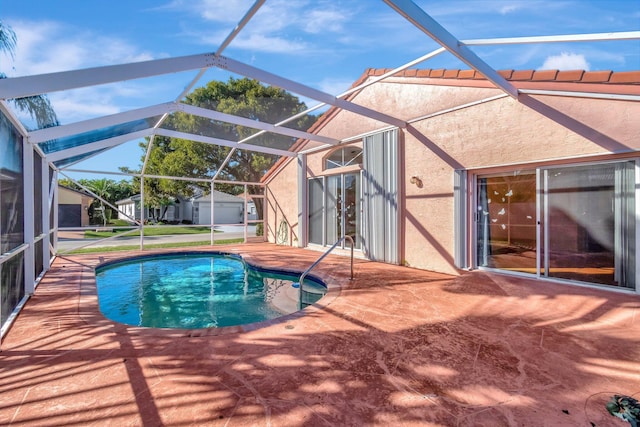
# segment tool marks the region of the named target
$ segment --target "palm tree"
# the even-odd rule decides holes
[[[15,33],[12,29],[1,21],[0,22],[0,51],[7,53],[13,60],[17,39]]]
[[[43,128],[60,125],[48,98],[44,95],[37,95],[28,97],[13,99],[12,102],[19,110],[28,112],[37,124],[38,128]],[[9,55],[13,60],[17,42],[17,37],[12,28],[0,21],[0,51]],[[5,74],[0,71],[0,79],[7,78]]]
[[[92,180],[92,181],[89,187],[99,198],[99,202],[102,216],[103,220],[103,227],[107,225],[107,221],[111,219],[110,218],[111,210],[107,215],[107,209],[103,201],[111,199],[111,192],[113,188],[113,182],[105,178],[101,179]]]

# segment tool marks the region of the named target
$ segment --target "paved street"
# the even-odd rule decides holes
[[[146,244],[156,244],[176,242],[196,242],[209,240],[209,234],[187,234],[183,235],[151,236],[146,236],[144,240]],[[83,232],[63,232],[59,232],[58,245],[58,250],[65,251],[73,249],[83,245],[91,241],[98,241],[101,239],[87,239],[83,238]],[[222,240],[242,238],[244,235],[243,227],[241,226],[216,226],[215,240]],[[88,247],[110,247],[128,245],[138,245],[140,240],[139,236],[125,236],[97,243]],[[248,237],[255,237],[255,225],[248,226]]]

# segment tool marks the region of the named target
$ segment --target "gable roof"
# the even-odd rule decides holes
[[[80,190],[76,189],[60,184],[58,184],[59,188],[68,191],[76,193],[89,198],[95,199],[95,197],[89,193],[83,190]]]
[[[640,95],[640,71],[615,72],[610,70],[600,71],[572,70],[519,70],[509,69],[496,72],[520,90],[544,90],[591,93],[596,94],[602,93],[616,95]],[[463,70],[459,69],[406,69],[393,74],[378,83],[383,83],[387,80],[397,82],[397,78],[406,78],[409,84],[424,84],[444,86],[496,88],[496,86],[477,71],[472,69]],[[309,128],[308,133],[318,133],[341,110],[333,105]],[[387,68],[368,68],[350,87],[355,88],[366,82],[368,78],[384,76],[394,70]],[[279,169],[293,159],[289,157],[281,157],[263,177],[260,182],[266,183],[274,176]],[[309,140],[300,139],[291,147],[291,151],[300,151]],[[360,91],[355,91],[346,96],[345,100],[352,100]]]
[[[244,202],[244,199],[233,195],[216,190],[215,189],[213,194],[214,198],[214,202],[229,202],[235,203]],[[210,202],[210,192],[204,194],[193,199],[194,202]]]

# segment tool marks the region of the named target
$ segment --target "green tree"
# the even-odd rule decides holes
[[[83,186],[100,196],[113,205],[119,200],[125,199],[135,194],[134,187],[131,181],[124,180],[116,181],[108,179],[78,179],[78,185],[70,179],[62,178],[58,182],[59,185],[79,191],[84,192]],[[107,220],[114,216],[115,211],[107,205],[106,205],[98,199],[94,199],[89,211],[89,215],[92,223],[96,223],[98,220],[104,222],[106,216]],[[96,191],[96,189],[103,189],[105,188],[110,189],[106,193],[100,194],[100,190]],[[106,213],[103,216],[102,212]]]
[[[266,123],[275,123],[305,110],[306,106],[298,98],[279,88],[263,85],[257,80],[245,78],[239,79],[230,78],[227,82],[211,81],[205,86],[196,89],[185,98],[185,103]],[[146,168],[146,174],[210,179],[216,173],[231,150],[231,148],[179,139],[155,136]],[[255,133],[256,129],[176,112],[166,120],[163,127],[179,131],[233,141],[239,141]],[[237,149],[218,176],[219,180],[258,182],[277,160],[278,156]],[[145,197],[161,199],[178,195],[193,196],[198,187],[208,193],[210,184],[166,179],[145,179]],[[290,137],[267,133],[249,142],[273,148],[288,149],[294,140]],[[306,131],[316,120],[316,116],[304,115],[286,126]],[[216,189],[233,194],[242,192],[241,186],[217,184]],[[262,216],[262,199],[255,199],[258,215]],[[256,186],[249,186],[249,194],[256,194]],[[146,151],[149,141],[140,145]]]
[[[134,191],[133,186],[131,182],[123,179],[119,181],[112,181],[112,187],[111,198],[109,202],[115,205],[115,202],[121,200],[128,198],[134,195]]]
[[[48,98],[44,95],[37,95],[35,96],[25,97],[11,100],[16,107],[20,110],[29,113],[32,118],[36,121],[38,128],[43,128],[60,125]],[[15,51],[17,43],[17,37],[12,28],[0,21],[0,52],[5,52],[13,59],[15,55]],[[0,79],[6,78],[6,74],[0,72]]]
[[[103,226],[106,226],[111,217],[110,210],[105,209],[105,204],[103,200],[109,201],[112,197],[113,185],[113,181],[104,178],[102,179],[92,180],[90,184],[86,186],[101,198],[97,202],[100,207],[100,211],[103,221]]]
[[[172,193],[170,189],[165,191],[163,187],[170,187],[166,184],[162,186],[160,182],[167,181],[163,179],[154,179],[146,178],[145,183],[144,206],[149,208],[150,219],[155,222],[162,220],[166,214],[168,209],[174,202],[176,193]],[[132,182],[132,188],[135,194],[140,194],[140,176],[134,176]],[[137,174],[139,172],[126,167],[119,167],[120,170],[125,173]],[[139,144],[146,151],[147,142]],[[156,216],[156,208],[160,208],[159,215]]]

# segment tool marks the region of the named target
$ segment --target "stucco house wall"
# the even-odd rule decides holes
[[[367,106],[410,122],[409,127],[400,130],[401,152],[401,249],[402,263],[409,266],[454,274],[458,272],[454,264],[454,170],[461,169],[476,172],[502,171],[516,167],[523,169],[554,163],[589,161],[637,156],[640,145],[640,103],[631,101],[577,97],[521,94],[517,101],[483,81],[437,78],[409,77],[392,78],[361,90],[349,99],[356,104]],[[297,165],[294,158],[283,168],[267,177],[267,193],[270,209],[267,228],[274,231],[281,217],[297,222]],[[359,135],[379,131],[390,126],[349,112],[336,110],[327,112],[315,132],[319,134],[339,139],[347,139]],[[515,86],[539,88],[553,86],[581,91],[605,91],[603,83],[547,83],[513,81]],[[322,161],[328,150],[307,155],[307,177],[331,173],[322,171]],[[640,85],[619,86],[608,84],[607,93],[628,92],[640,94]],[[417,178],[421,185],[410,183],[413,177]],[[361,81],[373,76],[367,74]]]
[[[268,242],[293,246],[297,246],[300,238],[298,231],[299,220],[298,215],[298,205],[299,201],[297,188],[298,170],[297,162],[293,158],[277,175],[277,179],[271,182],[265,189],[266,218],[265,219],[265,235]]]
[[[58,216],[61,226],[72,227],[88,226],[90,222],[88,213],[88,209],[94,199],[92,196],[63,186],[58,186]]]

